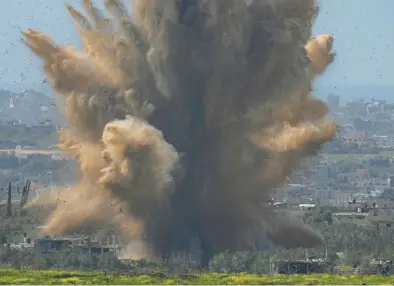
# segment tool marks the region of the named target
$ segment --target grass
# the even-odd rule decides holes
[[[222,285],[229,285],[233,284],[238,285],[242,284],[257,285],[288,285],[292,284],[303,285],[345,285],[360,285],[361,283],[380,285],[391,285],[394,280],[394,276],[384,276],[370,275],[366,276],[350,275],[315,274],[309,275],[272,275],[274,276],[248,274],[244,273],[238,274],[220,274],[214,273],[198,275],[188,275],[163,277],[163,275],[125,275],[107,274],[99,272],[53,271],[21,271],[4,269],[0,271],[0,284],[98,284],[127,285],[125,284],[144,285],[152,284],[171,285],[198,285],[207,285],[211,284]]]

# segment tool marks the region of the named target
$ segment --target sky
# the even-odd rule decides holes
[[[389,86],[394,85],[394,34],[391,29],[394,25],[394,0],[320,0],[321,11],[314,28],[314,34],[327,33],[333,33],[335,40],[334,48],[337,53],[337,59],[322,78],[318,81],[318,86],[346,86],[350,85]],[[2,7],[0,11],[0,70],[0,88],[16,90],[30,88],[45,90],[45,86],[41,84],[43,76],[40,70],[40,63],[21,42],[21,32],[29,28],[38,29],[52,36],[60,44],[78,44],[79,40],[74,28],[71,18],[66,11],[64,0],[2,0]],[[82,0],[68,0],[69,3],[80,9]],[[96,0],[99,6],[104,0]]]

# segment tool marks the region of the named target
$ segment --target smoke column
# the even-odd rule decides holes
[[[311,27],[317,15],[317,6],[314,0],[132,0],[132,15],[119,0],[105,0],[106,14],[94,7],[91,1],[84,0],[87,17],[72,7],[67,6],[84,44],[84,51],[78,51],[68,46],[58,46],[47,36],[33,29],[24,33],[25,43],[44,63],[43,68],[54,89],[64,100],[64,115],[70,126],[59,135],[60,148],[75,155],[80,165],[81,181],[70,189],[54,193],[33,203],[51,205],[53,211],[47,222],[45,232],[57,235],[82,230],[94,231],[107,225],[116,225],[128,239],[143,242],[147,254],[162,255],[175,251],[190,251],[191,242],[198,238],[207,257],[224,250],[258,250],[273,247],[315,247],[323,242],[320,235],[307,226],[277,217],[267,202],[273,188],[280,186],[305,157],[315,155],[324,143],[332,139],[337,128],[335,123],[326,119],[327,107],[323,102],[311,95],[313,79],[322,74],[335,57],[331,52],[333,38],[329,35],[311,37]]]

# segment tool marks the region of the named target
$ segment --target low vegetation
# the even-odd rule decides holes
[[[303,285],[328,285],[360,284],[364,283],[368,285],[375,284],[391,284],[394,280],[394,276],[382,276],[372,275],[368,276],[346,275],[312,274],[314,275],[258,275],[242,273],[238,274],[223,274],[213,273],[197,275],[173,275],[169,276],[159,273],[148,275],[108,274],[101,272],[84,272],[52,271],[28,271],[6,270],[0,270],[0,283],[3,284],[108,284],[119,285],[123,284],[146,285],[151,284],[174,285],[210,285],[214,284],[219,285],[237,285],[241,284],[258,285],[288,285],[292,284]]]

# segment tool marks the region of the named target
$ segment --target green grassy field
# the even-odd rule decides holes
[[[98,272],[77,272],[55,271],[28,271],[6,270],[0,270],[0,284],[108,284],[113,284],[117,285],[124,284],[145,285],[150,284],[173,285],[187,284],[192,285],[207,285],[211,284],[222,285],[236,284],[275,285],[281,284],[314,285],[318,284],[321,285],[345,285],[360,285],[361,283],[380,285],[392,285],[394,280],[394,276],[380,276],[372,275],[368,276],[346,275],[314,274],[312,275],[281,275],[267,276],[247,274],[212,274],[175,276],[163,277],[165,275],[141,275],[137,276],[129,275],[118,275],[106,274]]]

